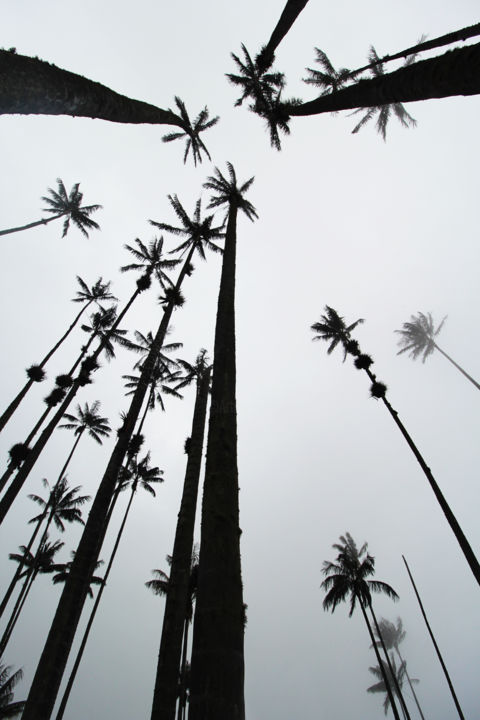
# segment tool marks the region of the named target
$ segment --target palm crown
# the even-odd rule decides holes
[[[115,305],[106,309],[100,306],[100,310],[90,316],[90,325],[84,324],[80,327],[86,332],[91,333],[94,337],[98,337],[101,341],[102,350],[109,361],[115,357],[115,353],[113,341],[125,346],[128,342],[124,337],[128,331],[116,327],[112,329],[117,320],[117,313]]]
[[[23,678],[23,671],[20,669],[11,674],[12,666],[7,666],[0,662],[0,718],[12,718],[17,716],[23,709],[26,701],[13,702],[14,694],[14,689],[17,684]]]
[[[67,216],[64,222],[62,237],[66,237],[71,221],[88,238],[87,229],[99,229],[99,225],[89,216],[103,207],[100,205],[80,206],[83,200],[83,194],[79,190],[79,183],[76,183],[68,195],[62,179],[57,179],[58,191],[48,188],[50,196],[43,196],[41,199],[49,206],[43,209],[55,215],[65,215]]]
[[[97,302],[108,300],[118,300],[115,296],[110,293],[110,282],[104,283],[102,277],[99,278],[94,285],[90,288],[88,286],[80,276],[76,276],[81,289],[76,291],[77,296],[71,300],[74,302],[85,302],[89,303],[93,301]]]
[[[212,190],[215,194],[210,200],[208,208],[214,208],[225,204],[229,205],[233,204],[239,209],[243,211],[248,218],[253,221],[258,215],[253,205],[242,196],[248,191],[254,180],[253,176],[238,188],[236,174],[232,164],[227,161],[227,166],[230,177],[228,181],[222,174],[218,168],[215,168],[215,176],[209,176],[203,187]]]
[[[174,386],[177,391],[178,390],[189,385],[194,381],[199,381],[206,375],[204,374],[212,368],[208,358],[206,349],[201,349],[193,365],[182,359],[177,359],[177,362],[183,371],[183,376],[180,377],[180,382]]]
[[[68,485],[67,479],[64,477],[57,481],[51,489],[47,501],[38,495],[31,493],[28,497],[42,508],[42,513],[29,521],[30,523],[37,522],[44,514],[46,510],[58,528],[62,533],[65,529],[64,522],[77,522],[84,524],[80,507],[91,499],[89,495],[82,496],[77,494],[81,490],[80,485],[71,489]],[[48,480],[44,478],[42,482],[47,489],[49,486]]]
[[[390,704],[390,700],[385,682],[383,673],[385,674],[392,690],[398,694],[397,686],[401,691],[406,673],[406,665],[405,660],[401,662],[398,669],[392,652],[390,656],[390,662],[393,672],[393,676],[387,663],[382,661],[383,671],[379,666],[369,667],[369,671],[373,674],[378,681],[373,685],[367,688],[367,692],[374,693],[385,692],[385,698],[383,704],[385,715],[387,714]],[[411,678],[411,683],[418,683],[419,679]]]
[[[150,278],[152,274],[156,277],[162,288],[166,286],[171,286],[171,282],[164,269],[170,270],[175,267],[179,261],[172,259],[165,259],[163,256],[163,236],[158,239],[155,239],[149,243],[148,247],[137,238],[135,240],[137,247],[133,247],[126,244],[124,246],[134,257],[138,261],[135,263],[131,263],[120,268],[121,272],[125,272],[131,270],[143,270],[143,275]]]
[[[411,316],[410,321],[403,324],[403,329],[394,331],[401,336],[398,344],[403,348],[396,354],[401,354],[407,352],[414,360],[422,354],[422,362],[425,362],[426,358],[433,353],[436,347],[435,338],[440,332],[445,322],[447,316],[444,317],[436,329],[435,327],[431,313],[424,314],[418,311],[417,316]]]
[[[241,45],[245,58],[243,63],[238,56],[231,52],[231,56],[236,64],[240,74],[238,75],[227,73],[226,76],[231,83],[242,89],[242,96],[235,101],[235,106],[241,105],[246,98],[252,98],[253,104],[249,108],[256,112],[261,108],[280,90],[284,87],[285,81],[284,74],[279,72],[273,72],[267,73],[273,63],[273,56],[270,60],[267,66],[259,65],[258,59],[254,62],[248,52],[244,44]]]
[[[340,536],[340,543],[332,545],[338,552],[335,562],[324,561],[322,572],[326,577],[321,586],[327,593],[323,601],[324,610],[332,609],[332,613],[338,604],[344,601],[350,596],[350,608],[349,617],[353,614],[357,600],[364,606],[371,606],[371,592],[384,593],[389,597],[395,600],[399,597],[392,587],[381,581],[367,579],[375,573],[375,558],[367,553],[368,543],[364,543],[359,550],[350,534],[346,532],[345,536]]]
[[[208,129],[217,123],[219,119],[218,116],[209,120],[209,111],[206,107],[202,110],[192,124],[184,103],[179,97],[175,97],[176,104],[180,112],[180,116],[184,127],[184,132],[178,132],[170,133],[162,137],[163,142],[169,142],[186,137],[187,139],[184,157],[184,163],[186,163],[187,158],[191,149],[195,167],[198,162],[202,163],[202,159],[201,154],[203,150],[209,159],[211,159],[207,149],[200,137],[200,133]]]
[[[111,431],[107,418],[101,417],[98,412],[100,405],[100,401],[96,401],[90,406],[86,402],[83,408],[78,404],[77,407],[77,416],[65,412],[64,416],[69,422],[58,426],[59,428],[70,429],[74,430],[74,435],[81,435],[86,431],[97,443],[102,444],[102,438],[108,437]]]
[[[340,89],[351,76],[351,71],[343,67],[336,71],[326,53],[315,47],[316,57],[316,62],[320,64],[322,70],[307,68],[306,69],[310,76],[304,79],[303,82],[313,85],[322,89],[321,95],[326,95],[331,92],[335,92]]]
[[[346,346],[350,339],[350,335],[357,325],[364,322],[364,319],[359,319],[353,323],[347,326],[343,317],[339,316],[336,310],[327,305],[324,310],[326,314],[321,316],[320,322],[314,323],[310,328],[317,334],[312,340],[323,340],[330,343],[326,353],[331,354],[337,345],[340,343],[344,346],[344,362],[347,354]]]
[[[146,336],[139,331],[135,330],[134,335],[136,342],[126,341],[125,346],[128,349],[141,354],[140,359],[134,364],[134,369],[142,369],[143,363],[146,359],[152,347],[154,341],[153,332],[149,331]],[[157,364],[166,368],[175,369],[177,365],[177,362],[168,357],[165,353],[170,353],[183,347],[183,343],[167,343],[162,346],[157,358]]]
[[[148,452],[138,463],[133,460],[130,461],[128,467],[123,467],[120,472],[118,490],[122,491],[129,487],[135,492],[138,486],[145,490],[155,497],[156,493],[151,484],[164,482],[163,471],[156,467],[150,466],[150,452]]]

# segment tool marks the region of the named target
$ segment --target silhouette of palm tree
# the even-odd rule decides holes
[[[307,84],[313,85],[322,89],[321,95],[327,95],[340,89],[351,76],[351,72],[345,68],[335,69],[325,52],[315,47],[316,57],[316,62],[320,64],[322,70],[307,68],[306,69],[310,76],[302,80]]]
[[[480,385],[459,365],[444,351],[438,345],[435,339],[440,332],[445,322],[447,316],[444,317],[436,329],[435,327],[431,313],[424,314],[418,311],[417,316],[411,316],[410,321],[404,323],[402,329],[394,331],[401,336],[398,343],[402,348],[397,354],[402,354],[406,352],[415,360],[422,354],[422,362],[436,350],[449,360],[466,378],[480,390]]]
[[[87,229],[99,229],[99,225],[89,216],[103,207],[99,205],[82,206],[83,194],[79,190],[79,183],[76,183],[68,195],[62,179],[57,179],[58,191],[48,188],[50,196],[43,196],[41,199],[49,206],[43,209],[45,212],[52,213],[51,217],[41,219],[23,226],[8,229],[0,231],[0,235],[4,235],[20,231],[45,224],[65,216],[62,237],[66,237],[71,222],[88,238]]]
[[[13,702],[14,694],[14,689],[16,685],[23,677],[23,671],[20,669],[11,674],[12,666],[7,666],[0,662],[0,719],[13,718],[19,715],[25,706],[25,701],[21,701]]]
[[[211,159],[210,154],[200,137],[200,133],[215,125],[220,118],[217,116],[209,120],[209,111],[206,107],[201,111],[193,123],[191,122],[184,103],[179,97],[175,97],[175,102],[180,113],[184,130],[183,132],[170,133],[162,137],[163,142],[169,142],[186,137],[187,139],[184,160],[184,165],[191,149],[195,167],[198,162],[202,163],[202,158],[201,153],[204,152],[210,161]]]
[[[388,665],[382,661],[382,669],[377,666],[373,667],[369,667],[369,671],[375,676],[378,681],[373,685],[367,688],[367,692],[372,693],[377,693],[381,692],[386,694],[383,704],[385,714],[386,716],[390,705],[390,701],[385,682],[383,678],[385,674],[389,680],[390,685],[394,690],[399,698],[403,711],[403,696],[398,694],[396,687],[402,689],[406,670],[406,663],[402,662],[397,669],[393,652],[390,657],[390,662],[393,672],[390,670]],[[418,683],[419,679],[411,679],[410,683]],[[405,710],[404,717],[406,717]]]

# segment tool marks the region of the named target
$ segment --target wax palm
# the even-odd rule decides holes
[[[322,571],[326,579],[320,585],[326,592],[323,602],[323,609],[334,612],[337,605],[349,599],[350,603],[349,617],[352,615],[358,602],[363,614],[377,658],[379,666],[384,668],[375,642],[370,621],[367,614],[367,607],[371,612],[376,628],[377,622],[372,606],[372,592],[385,594],[393,600],[398,599],[398,595],[390,585],[381,581],[369,579],[375,573],[375,559],[367,551],[368,546],[365,542],[359,550],[351,535],[347,532],[344,536],[340,536],[340,542],[332,545],[338,552],[335,562],[324,561]],[[383,673],[384,680],[396,720],[400,720],[387,675]]]
[[[187,238],[181,244],[171,251],[172,253],[180,251],[183,252],[187,250],[192,250],[190,260],[193,256],[193,251],[196,250],[202,259],[206,259],[205,250],[206,249],[219,253],[223,252],[221,248],[212,241],[223,237],[222,227],[212,227],[213,215],[209,215],[202,219],[201,214],[201,199],[197,201],[192,218],[189,217],[176,195],[172,196],[169,195],[168,198],[177,216],[181,223],[182,227],[176,227],[172,225],[151,220],[149,222],[153,225],[174,235]]]
[[[136,247],[126,244],[124,246],[134,257],[138,261],[135,263],[131,263],[120,268],[121,272],[133,270],[141,270],[144,283],[153,276],[157,279],[162,288],[170,287],[172,283],[165,270],[173,269],[177,265],[179,261],[174,259],[166,259],[163,255],[163,236],[158,239],[156,238],[147,246],[138,238],[135,239]]]
[[[444,351],[439,347],[435,339],[438,335],[443,327],[447,316],[445,316],[436,328],[431,313],[424,314],[419,311],[416,316],[411,316],[410,321],[404,323],[401,330],[394,331],[401,336],[398,343],[401,348],[397,354],[409,353],[410,357],[415,360],[422,355],[422,362],[436,350],[449,360],[477,389],[480,389],[480,385],[459,365]]]
[[[175,97],[175,102],[179,111],[182,122],[184,128],[184,132],[180,132],[170,133],[162,137],[163,142],[169,142],[183,138],[187,138],[186,147],[184,157],[185,164],[191,149],[195,167],[198,162],[202,163],[202,158],[201,153],[204,152],[210,161],[211,158],[209,152],[200,137],[200,133],[215,125],[220,118],[217,116],[209,120],[209,111],[206,107],[202,110],[192,124],[184,103],[179,97]]]
[[[331,354],[340,342],[344,348],[344,362],[347,356],[347,346],[350,339],[351,332],[360,324],[365,321],[361,318],[347,326],[343,318],[332,308],[327,305],[325,308],[325,315],[322,315],[320,321],[311,325],[311,330],[318,334],[312,340],[323,340],[330,343],[326,353]]]
[[[145,582],[145,586],[150,590],[156,595],[163,597],[167,595],[168,591],[169,583],[169,576],[163,571],[159,569],[152,569],[153,579]]]
[[[226,76],[232,84],[242,89],[242,95],[235,101],[235,106],[240,106],[248,98],[252,99],[253,103],[249,108],[256,112],[270,99],[274,97],[285,85],[285,81],[284,74],[279,72],[267,72],[271,67],[273,59],[269,66],[260,68],[257,62],[253,61],[244,44],[241,45],[244,56],[244,62],[234,53],[230,53],[237,67],[239,74],[226,73]]]
[[[79,183],[75,184],[68,195],[62,179],[57,179],[57,191],[48,188],[50,195],[41,198],[48,206],[43,210],[48,213],[52,213],[51,217],[45,218],[23,226],[6,230],[0,231],[0,235],[8,234],[24,230],[44,224],[65,216],[62,237],[66,237],[71,222],[88,238],[87,229],[99,229],[99,225],[89,216],[103,207],[99,205],[82,206],[83,194],[79,190]]]
[[[229,208],[233,205],[240,210],[252,221],[258,217],[257,213],[252,203],[243,196],[249,190],[254,180],[253,176],[238,188],[236,174],[233,165],[227,161],[227,168],[229,173],[230,179],[228,180],[224,177],[218,168],[215,168],[215,176],[210,176],[203,186],[208,189],[213,191],[214,194],[209,203],[208,208],[215,208],[226,204]]]
[[[146,335],[136,330],[134,332],[135,342],[129,340],[125,345],[128,349],[140,354],[140,359],[134,364],[134,369],[141,369],[142,365],[149,353],[152,347],[155,338],[150,330]],[[183,343],[167,343],[162,346],[161,350],[158,354],[158,366],[174,370],[177,366],[177,362],[166,355],[183,347]]]
[[[306,69],[310,76],[302,80],[303,82],[321,88],[321,95],[325,95],[339,90],[351,76],[351,72],[345,68],[335,69],[325,52],[315,47],[316,57],[316,62],[321,66],[322,70],[307,68]]]
[[[83,408],[77,403],[77,415],[65,413],[64,416],[69,422],[58,426],[60,428],[74,430],[74,436],[80,437],[85,432],[100,445],[104,441],[101,439],[110,436],[111,429],[108,423],[108,419],[99,415],[100,402],[96,401],[91,404],[85,403]]]
[[[149,410],[154,410],[158,402],[162,411],[165,412],[165,407],[163,395],[169,395],[181,400],[183,396],[170,384],[177,382],[180,376],[180,371],[173,372],[163,365],[157,364],[152,373],[150,380],[146,406],[137,433],[141,433],[146,415]],[[127,380],[124,387],[129,390],[125,395],[133,395],[140,381],[140,375],[123,375],[123,379]]]
[[[402,661],[397,669],[393,652],[390,657],[390,663],[393,670],[393,675],[388,665],[382,661],[382,670],[379,666],[369,667],[369,671],[374,675],[377,680],[375,684],[367,688],[367,692],[372,693],[385,693],[383,705],[386,716],[390,705],[390,700],[384,679],[384,673],[387,677],[390,685],[395,691],[397,686],[402,689],[404,680],[406,673],[406,663]],[[418,679],[413,678],[410,682],[418,684]]]
[[[23,677],[23,671],[20,669],[11,674],[12,668],[0,662],[0,719],[17,717],[23,709],[26,701],[21,701],[13,702],[14,696],[14,689],[17,684]]]
[[[197,388],[207,372],[212,368],[208,358],[206,349],[201,349],[196,358],[194,363],[192,364],[182,359],[178,358],[176,362],[180,369],[180,373],[184,372],[183,375],[179,375],[179,382],[176,383],[175,388],[177,390],[182,389],[188,386],[193,382],[197,382]]]

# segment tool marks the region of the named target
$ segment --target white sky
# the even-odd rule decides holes
[[[423,364],[398,356],[394,331],[416,311],[432,312],[437,321],[449,314],[438,343],[478,378],[480,371],[476,334],[478,299],[478,98],[454,98],[407,105],[419,127],[406,131],[392,118],[385,144],[371,125],[352,136],[358,117],[322,116],[295,119],[281,154],[271,149],[261,121],[245,109],[232,107],[237,95],[223,74],[235,71],[229,52],[239,53],[243,41],[253,54],[267,41],[283,7],[283,0],[162,4],[146,0],[76,4],[51,0],[41,4],[20,1],[3,5],[0,45],[82,74],[127,95],[167,108],[179,94],[193,117],[206,104],[222,121],[204,137],[215,164],[224,172],[226,160],[233,162],[240,180],[257,177],[248,196],[260,213],[257,223],[239,220],[237,314],[239,456],[243,574],[248,614],[246,638],[246,703],[248,720],[381,718],[381,697],[364,693],[373,680],[367,667],[376,663],[361,615],[348,619],[346,605],[327,615],[322,609],[321,562],[335,557],[331,545],[347,530],[376,557],[377,578],[390,583],[402,597],[397,605],[379,597],[377,611],[393,621],[400,614],[408,634],[403,647],[427,720],[453,718],[455,711],[401,561],[402,552],[409,560],[467,718],[478,716],[478,588],[420,470],[382,404],[369,399],[368,379],[312,338],[309,328],[329,303],[350,321],[366,318],[357,335],[363,349],[375,357],[377,375],[389,386],[389,397],[421,449],[473,547],[480,553],[478,514],[478,401],[477,391],[438,354]],[[2,238],[2,402],[5,406],[24,382],[24,368],[41,358],[74,316],[77,273],[90,285],[102,274],[122,302],[133,292],[134,275],[117,273],[129,260],[123,244],[155,237],[148,218],[176,224],[166,195],[176,193],[189,213],[200,195],[209,201],[201,187],[214,166],[182,166],[183,146],[160,142],[167,127],[125,126],[79,118],[2,116],[0,144],[1,228],[15,226],[41,217],[41,198],[60,176],[68,189],[78,181],[86,204],[101,203],[100,230],[85,240],[75,228],[61,240],[61,222]],[[164,603],[142,587],[153,567],[167,569],[165,555],[171,551],[185,463],[182,446],[191,422],[193,391],[182,402],[168,401],[167,413],[150,416],[146,442],[166,479],[155,500],[138,495],[65,718],[149,718]],[[299,80],[314,60],[314,45],[326,51],[335,66],[362,66],[371,43],[380,55],[410,46],[424,32],[431,38],[475,22],[477,5],[466,0],[442,7],[432,1],[325,4],[311,0],[277,53],[277,66],[288,75],[287,93],[309,99],[316,94]],[[187,282],[185,309],[176,313],[171,340],[184,342],[182,357],[192,361],[200,347],[212,348],[220,258],[212,255]],[[16,697],[25,697],[60,593],[46,577],[38,579],[8,650],[7,663],[24,668],[25,680]],[[35,508],[25,494],[40,491],[42,476],[54,482],[73,439],[64,430],[56,432],[2,529],[1,584],[5,585],[14,569],[5,556],[27,541]],[[49,381],[37,387],[1,437],[1,456],[30,429],[55,376],[69,366],[84,336],[80,329],[48,369]],[[77,402],[102,401],[101,412],[118,428],[118,413],[126,407],[121,379],[136,359],[119,350],[117,361],[101,370]],[[70,483],[93,495],[114,440],[100,448],[86,438],[69,471]],[[158,324],[160,310],[153,287],[130,313],[124,327],[147,332]],[[79,530],[68,528],[63,561],[78,541]]]

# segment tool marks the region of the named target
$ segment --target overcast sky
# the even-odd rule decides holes
[[[382,404],[369,398],[369,382],[338,350],[328,357],[323,343],[312,343],[311,327],[328,303],[349,321],[366,318],[356,335],[363,349],[374,357],[377,376],[388,385],[390,400],[416,440],[474,549],[480,554],[479,497],[478,391],[437,353],[423,364],[397,354],[395,331],[416,312],[432,312],[437,322],[449,314],[438,343],[478,379],[480,372],[478,345],[478,98],[454,98],[407,105],[419,126],[406,130],[393,117],[384,143],[370,123],[357,135],[350,134],[359,117],[347,113],[294,119],[280,154],[271,147],[261,120],[243,108],[232,107],[238,95],[223,74],[235,71],[229,52],[239,53],[242,41],[254,55],[271,34],[284,0],[158,3],[147,0],[77,4],[52,0],[39,4],[21,0],[3,5],[0,45],[85,75],[127,95],[167,109],[179,95],[193,117],[205,106],[222,120],[204,136],[214,164],[182,165],[183,145],[161,143],[166,127],[121,125],[79,118],[2,116],[1,120],[1,228],[15,226],[42,217],[42,197],[60,176],[68,189],[78,181],[86,204],[103,204],[96,217],[102,228],[87,240],[74,228],[61,240],[61,222],[2,238],[1,292],[4,353],[0,354],[2,406],[7,404],[25,380],[24,368],[40,360],[73,318],[77,274],[90,285],[101,275],[123,303],[134,289],[134,274],[117,272],[130,258],[122,247],[139,236],[146,243],[156,236],[147,219],[177,224],[166,195],[176,193],[189,213],[199,197],[209,202],[201,183],[231,160],[241,181],[256,176],[248,196],[260,215],[257,222],[239,219],[237,277],[238,426],[243,580],[249,619],[246,634],[246,707],[248,720],[381,718],[383,697],[364,692],[374,680],[367,667],[376,663],[360,613],[348,619],[348,606],[339,606],[334,615],[322,612],[321,566],[336,553],[330,546],[347,530],[376,557],[377,578],[392,584],[401,600],[374,599],[378,614],[393,620],[400,614],[408,634],[403,647],[427,720],[450,720],[456,713],[400,558],[407,555],[467,718],[478,717],[478,588],[421,471]],[[154,499],[138,494],[66,714],[67,720],[149,718],[164,603],[143,587],[153,567],[167,570],[165,555],[171,552],[185,465],[183,443],[191,423],[194,391],[186,390],[184,402],[168,400],[167,412],[150,415],[146,435],[153,462],[165,471],[165,482]],[[425,32],[431,38],[477,22],[477,3],[466,0],[440,7],[434,0],[327,4],[311,0],[278,51],[276,66],[288,76],[287,94],[311,99],[316,93],[300,81],[314,61],[314,46],[325,50],[335,67],[361,67],[372,43],[380,56],[410,46]],[[185,343],[181,356],[192,362],[201,347],[212,348],[221,258],[200,262],[185,288],[186,306],[175,314],[170,340]],[[61,591],[46,577],[38,579],[4,660],[26,673],[15,698],[25,698]],[[41,478],[55,480],[73,439],[70,432],[58,429],[28,480],[22,496],[1,528],[1,578],[5,587],[14,569],[6,555],[28,540],[35,508],[26,493],[42,493]],[[0,447],[4,463],[12,443],[22,441],[41,411],[54,377],[69,366],[85,336],[79,329],[48,367],[48,381],[36,387],[2,435]],[[102,403],[101,410],[115,428],[126,405],[121,377],[137,359],[120,349],[117,362],[104,366],[76,400]],[[93,496],[113,445],[113,437],[100,448],[86,436],[69,472],[69,481]],[[129,314],[123,327],[149,332],[159,322],[158,289],[152,288]],[[79,529],[68,527],[61,560],[66,561],[79,538]]]

